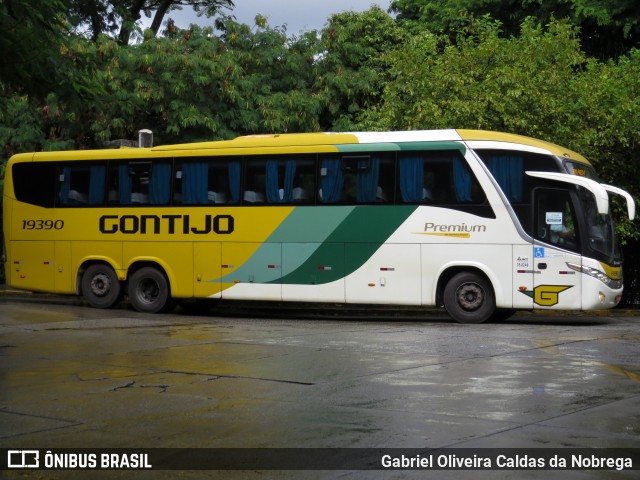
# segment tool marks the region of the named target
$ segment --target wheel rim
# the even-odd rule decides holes
[[[485,297],[483,288],[476,283],[466,283],[457,288],[456,294],[457,302],[461,308],[467,311],[474,311],[479,309],[483,305]]]
[[[158,283],[151,279],[145,279],[140,282],[139,287],[137,293],[138,298],[142,301],[149,304],[155,302],[158,298],[160,293],[160,289]]]
[[[108,276],[103,273],[99,273],[94,276],[91,280],[90,286],[92,294],[98,297],[103,297],[109,293],[112,287],[111,282]]]

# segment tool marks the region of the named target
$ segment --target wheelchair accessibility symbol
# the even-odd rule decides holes
[[[534,258],[545,258],[545,248],[543,247],[534,247]]]

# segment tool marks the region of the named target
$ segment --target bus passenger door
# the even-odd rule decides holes
[[[581,264],[578,223],[569,191],[562,189],[539,188],[534,191],[534,235],[533,256],[534,286],[532,294],[535,308],[581,309],[581,276],[566,263]]]
[[[533,292],[534,272],[534,267],[533,248],[530,243],[525,245],[513,245],[513,284],[514,288],[513,295],[513,308],[518,309],[530,309],[534,308]]]

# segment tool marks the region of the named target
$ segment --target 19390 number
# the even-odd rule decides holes
[[[24,230],[61,230],[64,226],[64,220],[23,220],[22,225]]]

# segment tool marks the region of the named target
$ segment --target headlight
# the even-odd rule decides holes
[[[615,280],[611,278],[603,272],[599,270],[589,267],[566,262],[567,266],[573,270],[586,274],[595,278],[599,280],[612,289],[616,290],[622,288],[623,283],[622,279],[618,280]]]

